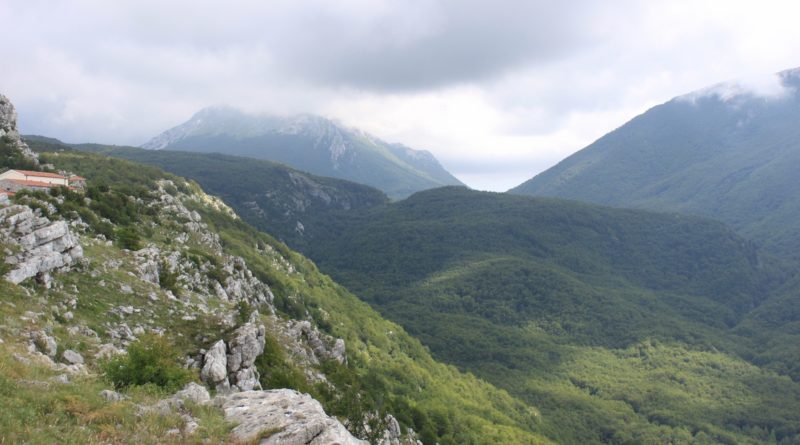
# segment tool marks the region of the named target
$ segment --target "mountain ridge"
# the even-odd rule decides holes
[[[303,114],[285,117],[265,114],[247,114],[233,107],[207,107],[194,114],[188,121],[162,133],[140,147],[148,149],[171,149],[206,152],[211,151],[277,161],[311,173],[351,180],[374,186],[394,197],[405,197],[416,191],[437,186],[461,184],[459,180],[446,171],[429,151],[411,149],[401,144],[388,143],[362,130],[345,127],[329,119],[311,114]]]
[[[800,216],[800,198],[794,193],[795,173],[800,167],[800,132],[796,124],[800,116],[800,69],[782,71],[775,77],[782,85],[781,93],[764,96],[727,84],[720,84],[678,97],[648,110],[542,173],[512,189],[508,193],[578,199],[606,205],[690,213],[720,219],[776,253],[796,258],[800,240],[795,222]]]

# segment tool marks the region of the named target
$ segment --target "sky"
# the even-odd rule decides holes
[[[731,79],[761,79],[779,71],[800,66],[800,40],[797,33],[800,1],[676,0],[644,1],[382,0],[158,0],[4,0],[0,2],[0,89],[17,107],[22,134],[42,134],[67,141],[139,145],[163,131],[189,119],[193,113],[206,106],[225,105],[274,114],[317,113],[385,139],[432,152],[448,170],[474,189],[504,191],[539,173],[651,107],[680,95]]]

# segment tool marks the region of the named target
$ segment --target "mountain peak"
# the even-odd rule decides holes
[[[186,122],[159,135],[141,146],[148,149],[171,149],[206,152],[217,152],[275,161],[319,175],[340,178],[373,186],[396,198],[407,196],[417,191],[447,185],[462,185],[459,181],[444,169],[431,153],[412,149],[401,144],[390,144],[362,130],[348,127],[332,119],[308,113],[289,116],[250,113],[227,106],[212,106],[198,111]]]

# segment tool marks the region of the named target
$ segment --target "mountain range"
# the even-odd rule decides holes
[[[220,153],[276,161],[313,174],[351,180],[381,189],[393,198],[403,198],[417,191],[448,185],[462,185],[460,181],[445,170],[430,152],[412,149],[401,144],[388,143],[360,130],[348,128],[322,117],[308,114],[289,117],[249,114],[230,107],[210,107],[197,112],[190,120],[159,135],[142,145],[143,148],[158,150],[162,149]]]
[[[417,192],[406,198],[347,180],[328,178],[255,157],[256,145],[239,144],[240,154],[187,152],[192,126],[154,141],[150,150],[94,144],[67,144],[41,137],[25,138],[45,162],[85,174],[98,188],[74,210],[57,199],[46,201],[67,217],[99,215],[125,213],[111,232],[98,216],[88,230],[127,242],[129,228],[165,249],[174,249],[173,235],[159,234],[177,227],[198,228],[190,211],[176,219],[141,211],[141,224],[126,209],[153,198],[141,181],[172,180],[180,186],[163,192],[180,196],[219,237],[221,246],[244,259],[275,292],[274,308],[281,318],[300,319],[347,340],[349,361],[345,368],[324,369],[338,388],[352,386],[369,405],[356,412],[383,406],[406,427],[418,430],[423,443],[584,443],[791,444],[800,439],[800,280],[797,273],[798,199],[796,174],[800,136],[797,127],[799,72],[780,72],[780,94],[765,95],[730,82],[682,96],[652,109],[509,193],[486,193],[451,185]],[[218,139],[219,147],[245,140],[273,139],[288,148],[295,135],[306,141],[313,139],[305,129],[312,118],[243,118],[239,111],[212,109],[204,112],[232,116],[214,121],[196,140]],[[284,361],[263,363],[264,382],[304,390],[303,380],[284,372]],[[192,276],[225,277],[204,254],[184,249]],[[200,188],[223,198],[232,209],[226,217],[209,209],[198,195]],[[340,417],[350,412],[338,394],[317,393]],[[330,162],[333,144],[323,143],[319,163]],[[451,365],[452,381],[448,380],[434,359]],[[347,288],[378,312],[381,317],[348,296]],[[138,163],[153,165],[191,180],[186,181]],[[103,244],[92,250],[113,257],[126,254],[102,249]],[[127,173],[115,179],[112,171],[124,165]],[[415,346],[405,331],[417,338],[425,348]]]

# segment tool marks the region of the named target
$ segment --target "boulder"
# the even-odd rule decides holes
[[[307,394],[302,394],[296,391],[287,389],[262,391],[248,391],[219,396],[215,400],[223,409],[226,420],[238,424],[232,432],[238,441],[252,443],[260,439],[259,445],[327,445],[331,444],[348,445],[369,445],[366,441],[360,440],[350,434],[337,419],[327,416],[320,403]],[[273,433],[265,437],[266,432]]]
[[[31,334],[31,338],[36,349],[40,352],[52,358],[56,357],[57,349],[57,344],[55,338],[48,335],[43,331],[36,331]]]
[[[226,346],[224,340],[219,340],[207,351],[204,357],[204,363],[200,373],[200,379],[210,385],[215,386],[219,389],[226,389],[228,385]]]
[[[194,382],[190,382],[181,390],[174,395],[174,398],[185,402],[188,401],[197,404],[207,404],[210,400],[210,396],[208,390],[204,387]]]
[[[257,325],[253,322],[249,322],[236,330],[228,346],[227,369],[231,386],[239,390],[261,389],[258,372],[255,367],[255,359],[264,352],[266,328],[262,325]],[[258,319],[256,314],[253,320]]]
[[[62,359],[67,363],[71,365],[76,365],[84,363],[84,359],[81,354],[73,350],[69,349],[62,352]]]

